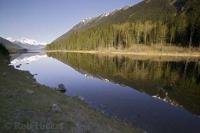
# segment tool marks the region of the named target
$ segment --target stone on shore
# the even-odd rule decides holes
[[[67,90],[64,84],[59,84],[57,89],[56,87],[56,91],[59,91],[65,93]]]
[[[52,107],[52,111],[56,113],[57,113],[61,112],[61,108],[57,105],[59,104],[53,104]]]

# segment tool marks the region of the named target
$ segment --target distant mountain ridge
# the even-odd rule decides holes
[[[44,47],[44,43],[37,42],[36,40],[26,38],[14,39],[9,37],[8,39],[7,37],[8,40],[12,42],[12,43],[17,45],[30,51],[41,50],[39,49],[44,49],[45,45]]]
[[[10,37],[7,37],[6,39],[12,42],[19,42],[23,44],[36,45],[43,45],[47,44],[43,42],[39,42],[33,39],[25,38],[27,37],[22,37],[18,39],[14,39]]]
[[[1,37],[0,38],[0,45],[1,45],[7,49],[9,53],[25,52],[28,51],[26,49],[18,45],[14,44],[8,40]]]
[[[99,16],[92,18],[83,20],[79,23],[75,25],[72,29],[57,39],[47,46],[48,49],[94,49],[111,47],[120,48],[127,48],[134,44],[143,44],[147,45],[160,44],[166,44],[184,46],[200,46],[200,5],[200,0],[145,0],[133,6],[127,6],[109,13],[105,13]]]

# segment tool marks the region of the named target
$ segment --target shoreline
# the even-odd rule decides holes
[[[117,120],[102,113],[92,108],[87,104],[83,101],[75,97],[67,96],[48,87],[39,84],[29,72],[25,71],[21,71],[16,69],[12,66],[8,66],[10,60],[3,57],[0,52],[0,66],[1,64],[0,73],[1,73],[0,78],[1,83],[0,90],[0,99],[2,106],[0,110],[1,125],[0,130],[3,131],[8,132],[12,131],[19,132],[23,131],[27,132],[32,131],[37,132],[53,130],[57,132],[79,132],[83,130],[90,132],[100,132],[98,131],[107,132],[137,132],[143,132],[142,130],[127,123]],[[52,126],[44,129],[40,129],[40,124],[48,126],[49,124]],[[34,128],[35,127],[29,128],[35,123],[39,124],[38,127]]]
[[[160,57],[178,57],[195,58],[200,58],[200,51],[198,52],[191,52],[193,51],[187,52],[167,52],[169,53],[165,52],[133,52],[120,50],[116,51],[112,51],[106,50],[105,51],[101,50],[46,50],[47,53],[54,53],[58,52],[69,53],[76,53],[91,54],[95,54],[110,55],[114,55],[131,56],[139,56]]]

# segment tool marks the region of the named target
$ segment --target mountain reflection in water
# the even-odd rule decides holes
[[[58,87],[59,84],[63,84],[67,88],[66,95],[73,96],[78,96],[93,108],[104,112],[107,114],[129,122],[135,126],[138,126],[150,133],[170,133],[174,132],[181,133],[194,133],[200,131],[200,120],[199,116],[200,112],[200,63],[198,59],[163,58],[151,58],[131,56],[130,57],[118,56],[111,56],[71,53],[29,53],[12,57],[11,63],[16,69],[28,71],[33,74],[37,82],[52,88]]]
[[[53,57],[71,66],[79,71],[88,73],[95,76],[110,80],[110,81],[118,83],[132,87],[142,92],[144,92],[156,98],[158,98],[175,105],[183,106],[185,108],[195,114],[200,115],[200,61],[196,60],[183,60],[163,59],[165,60],[160,59],[146,60],[142,58],[132,58],[121,56],[107,56],[87,54],[67,53],[48,53],[48,55]]]

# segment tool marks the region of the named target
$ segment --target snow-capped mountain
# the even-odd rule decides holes
[[[107,18],[114,16],[115,14],[116,13],[120,11],[124,11],[127,10],[133,6],[134,5],[127,5],[123,7],[122,8],[113,10],[114,11],[106,12],[104,13],[94,17],[90,17],[83,19],[78,23],[72,27],[73,28],[55,40],[56,41],[57,41],[64,38],[69,36],[71,32],[72,33],[74,33],[72,32],[77,31],[81,29],[86,29],[90,27],[96,26],[99,23],[101,23],[107,20]]]
[[[21,46],[21,47],[26,49],[30,51],[32,51],[39,50],[44,48],[46,43],[42,43],[32,39],[24,38],[25,37],[18,39],[14,39],[10,37],[7,37],[9,38],[5,38],[10,41],[14,44]]]
[[[12,42],[19,42],[23,44],[36,45],[45,45],[46,43],[36,41],[36,40],[23,37],[18,39],[14,39],[10,37],[6,38],[6,39]]]
[[[113,15],[117,12],[121,10],[121,11],[126,10],[132,7],[134,5],[127,5],[119,9],[116,9],[112,11],[108,12],[106,12],[95,17],[90,17],[83,19],[77,24],[72,28],[72,30],[76,30],[86,26],[88,25],[92,25],[93,23],[97,23],[104,19],[106,19],[108,17]]]
[[[123,7],[122,8],[113,10],[114,11],[106,12],[105,13],[98,15],[100,16],[94,17],[90,17],[82,20],[81,22],[84,24],[85,24],[92,21],[93,20],[102,18],[107,17],[110,15],[112,15],[116,12],[120,10],[126,10],[133,6],[134,5],[127,5]]]
[[[22,52],[26,52],[26,49],[20,46],[15,44],[8,40],[1,37],[0,38],[0,45],[2,45],[11,53],[16,53],[20,52],[18,53]]]

